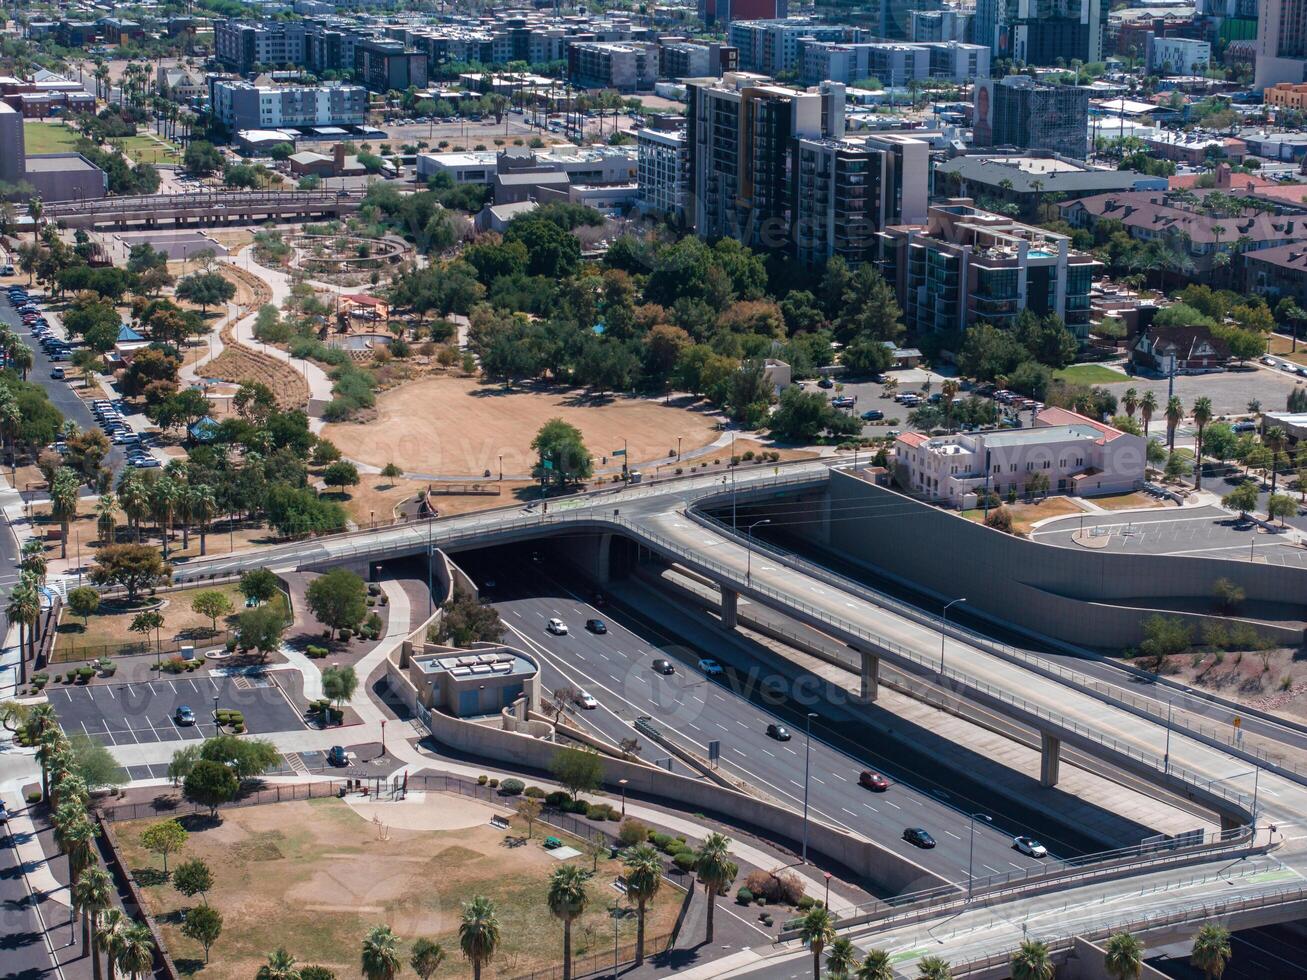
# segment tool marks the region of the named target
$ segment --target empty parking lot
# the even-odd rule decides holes
[[[1265,532],[1256,524],[1241,524],[1228,512],[1216,507],[1198,507],[1190,509],[1170,510],[1150,513],[1086,515],[1067,518],[1045,524],[1032,534],[1033,539],[1045,544],[1066,547],[1081,547],[1073,541],[1073,535],[1083,527],[1087,533],[1107,542],[1101,549],[1109,552],[1252,560],[1295,567],[1307,567],[1307,550],[1289,542],[1282,536]]]
[[[179,678],[132,684],[57,688],[49,691],[49,699],[68,734],[83,733],[107,745],[125,745],[198,739],[216,734],[212,714],[215,707],[239,710],[244,714],[246,730],[255,734],[302,730],[305,726],[299,711],[295,709],[269,675],[260,676]],[[196,724],[178,726],[174,720],[175,711],[184,704],[194,710]]]

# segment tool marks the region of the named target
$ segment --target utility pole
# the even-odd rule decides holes
[[[802,846],[801,863],[807,864],[808,838],[809,785],[810,761],[811,724],[813,718],[819,716],[814,712],[808,712],[806,718],[804,785]]]

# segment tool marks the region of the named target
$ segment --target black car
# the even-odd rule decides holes
[[[903,835],[904,840],[918,847],[925,849],[935,848],[936,844],[935,839],[923,828],[910,827],[904,830]]]
[[[788,729],[782,725],[774,723],[768,723],[766,730],[766,734],[770,737],[778,741],[789,741],[792,736]]]
[[[671,662],[665,659],[655,659],[652,664],[653,669],[658,673],[664,675],[670,675],[675,673],[675,665]]]
[[[586,619],[585,627],[589,632],[600,635],[608,633],[606,625],[602,619]]]
[[[344,746],[336,745],[331,747],[327,755],[327,760],[330,765],[338,767],[344,767],[348,765],[348,758]]]

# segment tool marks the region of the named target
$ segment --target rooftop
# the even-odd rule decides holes
[[[487,676],[530,676],[536,672],[536,664],[508,648],[502,647],[497,649],[462,653],[455,651],[413,656],[413,662],[424,674],[431,675],[445,673],[455,678],[466,679]]]
[[[983,438],[987,449],[1016,447],[1052,442],[1062,442],[1076,440],[1099,441],[1104,434],[1090,424],[1072,424],[1070,425],[1046,425],[1027,429],[986,433]]]

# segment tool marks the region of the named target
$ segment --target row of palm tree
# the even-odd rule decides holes
[[[25,685],[27,678],[27,661],[35,658],[37,645],[40,641],[41,597],[40,589],[46,580],[47,568],[43,545],[39,540],[30,539],[23,545],[19,570],[19,582],[11,589],[6,602],[5,613],[9,621],[19,626],[19,685]]]
[[[108,540],[112,539],[115,508],[121,508],[135,532],[137,543],[141,541],[143,525],[147,519],[153,520],[160,534],[164,559],[168,556],[169,538],[175,526],[181,525],[183,550],[188,547],[191,528],[195,527],[200,537],[200,555],[206,554],[209,528],[218,511],[218,502],[213,486],[191,482],[185,462],[173,461],[160,474],[132,469],[127,470],[120,479],[116,495],[108,495],[108,503],[103,502],[96,518],[103,538],[108,531]]]

